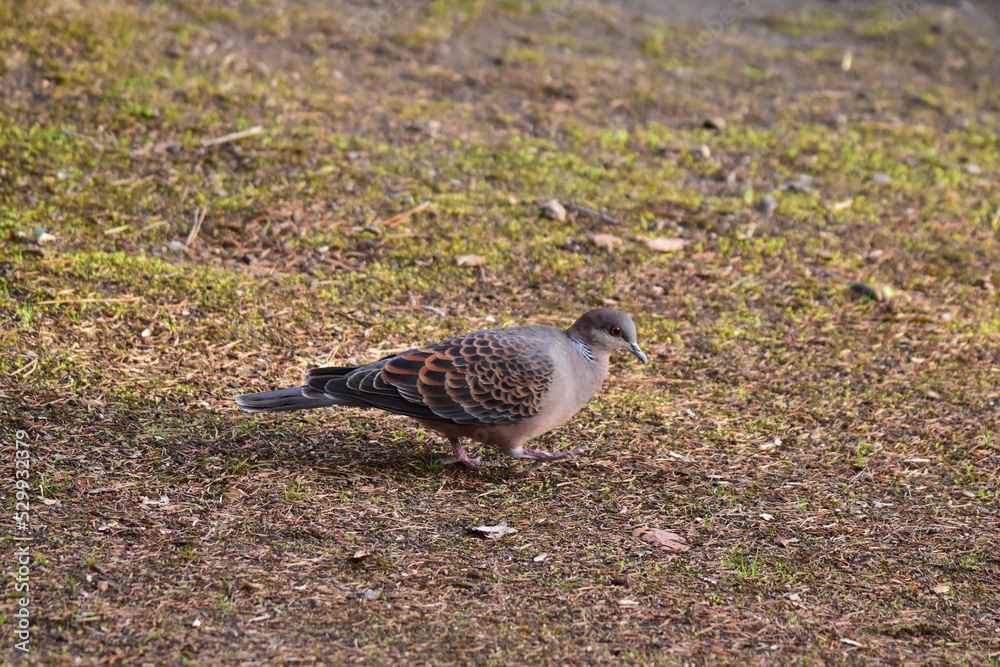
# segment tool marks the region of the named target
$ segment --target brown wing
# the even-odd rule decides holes
[[[464,424],[501,424],[518,422],[539,414],[542,400],[553,382],[553,363],[545,344],[533,338],[518,334],[516,329],[475,332],[426,346],[355,369],[345,374],[343,369],[317,370],[310,373],[306,384],[314,391],[378,408],[423,419]]]

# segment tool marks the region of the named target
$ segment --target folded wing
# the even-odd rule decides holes
[[[516,330],[476,332],[422,347],[357,368],[322,368],[311,371],[306,380],[305,395],[331,397],[425,420],[487,425],[516,423],[539,414],[543,399],[553,382],[553,361],[544,344],[530,337],[516,334]]]

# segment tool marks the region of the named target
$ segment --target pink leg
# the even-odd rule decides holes
[[[583,452],[585,448],[581,446],[567,452],[552,452],[530,449],[512,450],[504,452],[512,457],[530,459],[546,462],[556,461],[566,459],[577,455]]]
[[[449,442],[453,449],[453,456],[444,460],[445,464],[459,463],[472,470],[481,470],[488,467],[503,465],[498,462],[486,462],[482,461],[478,458],[470,458],[462,446],[459,439],[455,438],[449,438]]]

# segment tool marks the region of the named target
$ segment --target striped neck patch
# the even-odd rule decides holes
[[[574,344],[583,357],[592,363],[596,361],[591,348],[585,343],[576,339],[571,339],[572,343]]]

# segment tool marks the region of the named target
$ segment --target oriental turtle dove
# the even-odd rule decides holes
[[[638,345],[636,327],[628,315],[615,309],[599,308],[585,313],[566,331],[547,326],[526,326],[477,331],[420,347],[361,366],[315,368],[307,374],[304,386],[236,396],[236,402],[246,412],[278,412],[334,406],[371,407],[411,417],[449,439],[454,455],[450,460],[475,469],[489,464],[468,456],[460,442],[464,438],[492,446],[513,457],[550,461],[564,459],[581,452],[583,447],[559,453],[523,448],[528,441],[565,423],[599,390],[608,371],[609,357],[618,349],[628,350],[644,363],[648,360]]]

